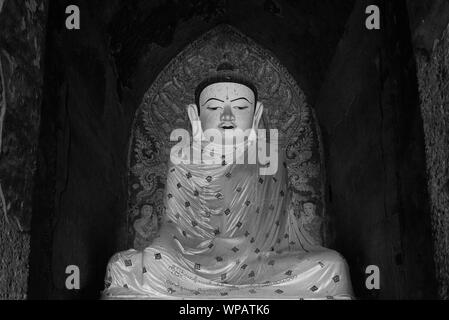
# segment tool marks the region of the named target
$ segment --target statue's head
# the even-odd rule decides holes
[[[256,86],[237,71],[229,63],[223,63],[208,77],[201,82],[197,87],[195,93],[195,105],[189,105],[189,116],[191,121],[200,121],[203,132],[209,129],[217,129],[224,134],[228,130],[232,130],[233,134],[238,129],[248,133],[250,129],[257,129],[262,114],[263,108],[262,104],[257,101],[258,95]]]

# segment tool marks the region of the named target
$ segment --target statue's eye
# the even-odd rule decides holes
[[[219,109],[219,107],[207,107],[208,111],[209,110],[215,111]]]
[[[248,109],[248,106],[237,106],[237,109],[242,110]]]

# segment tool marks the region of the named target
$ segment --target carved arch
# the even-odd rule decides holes
[[[227,61],[234,65],[257,85],[259,93],[259,100],[264,103],[263,127],[268,128],[275,128],[279,130],[280,148],[286,155],[290,186],[296,194],[298,219],[301,219],[301,202],[314,202],[317,209],[315,222],[309,226],[319,239],[318,242],[323,242],[324,230],[324,172],[320,133],[313,110],[307,103],[305,95],[288,72],[272,54],[232,27],[223,24],[208,32],[188,46],[165,67],[145,94],[142,102],[135,115],[129,146],[128,164],[129,170],[128,229],[131,245],[138,249],[150,244],[155,235],[164,210],[163,197],[167,167],[171,145],[169,139],[171,131],[176,128],[190,129],[190,124],[184,107],[194,102],[194,91],[199,82],[222,62]]]

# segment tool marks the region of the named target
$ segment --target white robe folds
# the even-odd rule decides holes
[[[331,299],[351,299],[353,295],[347,263],[339,253],[313,244],[300,222],[290,209],[292,193],[287,186],[286,168],[280,163],[277,173],[270,176],[259,176],[259,165],[241,164],[197,165],[191,164],[171,165],[168,172],[165,195],[166,212],[158,236],[151,245],[142,251],[130,250],[119,253],[112,257],[107,267],[106,288],[102,297],[117,299]]]

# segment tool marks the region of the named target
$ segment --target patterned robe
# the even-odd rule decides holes
[[[170,165],[167,177],[165,200],[166,212],[158,235],[153,244],[142,251],[130,250],[119,253],[112,257],[107,267],[106,288],[102,297],[117,299],[215,299],[349,299],[353,296],[348,266],[343,257],[335,251],[316,245],[294,213],[292,206],[292,191],[287,188],[287,177],[285,164],[281,159],[276,174],[262,177],[259,173],[259,165],[239,164],[196,165],[192,164]]]

